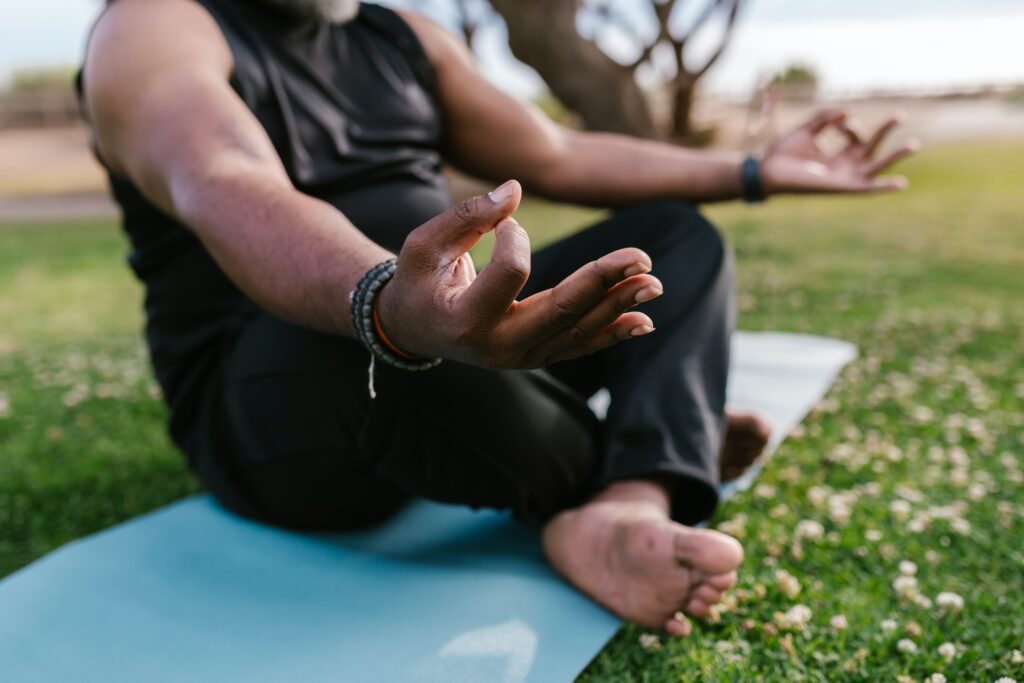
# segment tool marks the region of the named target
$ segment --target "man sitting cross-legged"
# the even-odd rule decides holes
[[[733,326],[731,255],[716,231],[693,207],[693,203],[788,192],[865,192],[900,188],[903,180],[878,176],[910,147],[872,158],[894,121],[863,139],[838,112],[826,112],[777,143],[761,160],[561,128],[487,84],[460,42],[423,17],[340,0],[115,0],[100,16],[90,40],[80,85],[97,155],[106,168],[133,247],[130,263],[146,288],[147,337],[156,373],[170,408],[172,435],[205,485],[228,507],[252,518],[300,529],[350,529],[383,520],[415,494],[440,501],[506,509],[544,520],[543,544],[549,560],[573,585],[624,618],[682,635],[733,584],[743,551],[734,538],[689,526],[712,514],[721,478],[737,476],[764,447],[769,427],[757,416],[723,412],[730,336]],[[606,219],[531,256],[528,234],[513,218],[524,188],[549,198],[617,209]],[[441,172],[442,160],[488,179],[518,178],[454,207]],[[493,259],[478,275],[467,252],[488,231],[496,235]],[[830,126],[847,134],[850,143],[836,156],[821,153],[816,136]],[[612,395],[607,419],[598,422],[584,401],[602,386]]]

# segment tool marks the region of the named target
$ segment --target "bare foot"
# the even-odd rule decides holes
[[[544,549],[553,566],[583,593],[621,617],[651,628],[659,628],[675,635],[689,635],[691,627],[683,613],[698,617],[706,616],[711,608],[736,581],[736,570],[743,558],[742,547],[735,539],[719,532],[686,527],[671,520],[668,515],[668,495],[658,483],[638,480],[615,483],[585,505],[561,513],[548,522],[543,531]]]
[[[755,412],[738,412],[726,411],[726,429],[719,461],[721,482],[728,482],[741,476],[763,451],[768,442],[772,429],[770,422]]]

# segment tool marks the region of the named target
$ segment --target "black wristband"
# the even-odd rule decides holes
[[[752,155],[748,155],[743,161],[741,165],[741,185],[742,199],[748,203],[761,203],[766,199],[760,167],[760,161]]]
[[[374,300],[382,288],[393,276],[396,269],[397,259],[391,258],[371,268],[359,281],[355,290],[350,293],[350,298],[352,322],[358,337],[374,357],[393,366],[406,370],[418,371],[433,368],[441,362],[440,358],[422,360],[403,358],[391,351],[382,341],[377,333],[374,321]]]

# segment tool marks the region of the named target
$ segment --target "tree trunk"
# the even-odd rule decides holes
[[[670,134],[670,139],[677,144],[701,146],[709,143],[713,134],[712,130],[694,128],[692,120],[692,111],[696,89],[697,79],[688,75],[677,78],[671,85],[672,113],[672,128]]]
[[[579,35],[576,29],[576,15],[580,0],[491,0],[491,4],[504,19],[508,27],[510,47],[515,57],[535,69],[554,94],[566,107],[579,114],[588,129],[615,132],[648,138],[657,137],[657,132],[646,100],[630,68],[619,64],[603,53],[595,44]]]

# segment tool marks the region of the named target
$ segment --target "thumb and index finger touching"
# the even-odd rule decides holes
[[[522,197],[522,188],[516,180],[510,180],[487,194],[470,197],[432,219],[416,231],[422,233],[419,237],[433,248],[447,262],[453,262],[472,248],[484,234],[493,230],[501,223],[509,218],[518,207]]]

